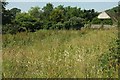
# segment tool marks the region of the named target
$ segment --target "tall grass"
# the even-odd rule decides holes
[[[76,31],[72,30],[68,31],[64,30],[56,31],[58,30],[41,30],[37,32],[33,33],[19,33],[15,35],[11,35],[9,34],[3,35],[3,76],[7,78],[62,78],[60,77],[69,78],[105,78],[109,77],[116,78],[118,77],[118,71],[117,58],[115,57],[110,57],[117,55],[116,50],[117,47],[116,40],[118,40],[118,33],[117,29],[111,29],[107,30],[88,30]]]

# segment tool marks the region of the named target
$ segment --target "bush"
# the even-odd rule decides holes
[[[43,21],[36,20],[38,21],[34,22],[34,25],[33,23],[35,30],[37,30],[42,29],[43,23]]]
[[[64,22],[65,28],[65,29],[69,30],[71,27],[71,22],[70,21],[66,21]]]
[[[15,19],[14,23],[17,24],[21,27],[25,27],[28,31],[33,32],[42,28],[43,24],[43,20],[42,22],[39,18],[33,18],[35,17],[31,16],[27,13],[19,13],[21,14],[17,14]]]
[[[100,60],[100,65],[103,71],[103,72],[107,73],[109,77],[111,77],[113,72],[114,74],[117,69],[119,59],[119,55],[118,51],[117,47],[118,49],[119,40],[114,40],[114,42],[111,42],[110,47],[109,45],[110,49],[109,47],[109,52],[105,54],[101,55]]]
[[[112,25],[113,23],[111,19],[106,19],[108,20],[103,20],[103,24],[105,24]]]
[[[18,32],[19,26],[17,25],[7,24],[3,26],[2,27],[2,33],[4,34],[8,33],[12,34],[16,34]]]
[[[27,31],[25,27],[22,27],[18,29],[18,32],[23,32]]]
[[[101,20],[97,18],[95,18],[92,20],[92,24],[101,24]]]
[[[51,28],[53,25],[53,23],[51,22],[45,22],[45,25],[44,23],[42,29],[51,29]]]
[[[81,29],[82,26],[83,28],[84,24],[84,20],[82,18],[78,17],[73,17],[69,19],[71,28],[74,29],[79,30],[77,29]]]
[[[58,23],[53,25],[51,28],[52,29],[56,29],[60,30],[61,29],[65,29],[65,25],[63,23],[59,22]]]
[[[92,24],[99,24],[104,23],[102,24],[112,25],[113,23],[111,19],[106,19],[102,20],[97,18],[95,18],[92,20]]]

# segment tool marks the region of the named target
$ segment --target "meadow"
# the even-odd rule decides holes
[[[3,77],[8,78],[118,78],[118,67],[119,67],[117,63],[118,59],[117,60],[118,53],[117,55],[118,39],[118,31],[115,27],[111,29],[98,29],[94,30],[90,29],[76,30],[40,30],[36,32],[32,33],[22,32],[24,33],[18,33],[14,35],[8,34],[3,35],[2,38],[3,43],[2,48],[3,62],[2,67],[3,65]]]

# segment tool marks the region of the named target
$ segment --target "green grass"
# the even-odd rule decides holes
[[[41,30],[34,33],[19,33],[15,35],[11,35],[9,34],[3,35],[3,76],[6,78],[62,78],[60,77],[69,78],[105,78],[109,77],[116,78],[118,77],[118,68],[116,54],[117,56],[117,46],[116,40],[118,40],[118,33],[117,29],[110,29],[108,30],[84,30],[80,31],[70,30],[69,31],[65,30],[59,30],[61,31],[53,30]]]

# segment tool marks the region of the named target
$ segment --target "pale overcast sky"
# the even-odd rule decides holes
[[[94,10],[101,12],[99,11],[103,11],[114,7],[118,5],[118,1],[116,0],[114,0],[110,1],[112,0],[107,0],[110,2],[91,2],[94,0],[90,0],[90,2],[82,2],[83,0],[80,2],[81,1],[77,2],[78,1],[76,0],[76,2],[69,2],[71,1],[65,2],[57,2],[53,0],[54,1],[50,1],[42,0],[45,2],[40,1],[42,2],[39,1],[38,3],[36,0],[33,1],[35,2],[30,2],[28,1],[30,0],[25,0],[29,2],[22,2],[23,1],[17,0],[21,2],[14,2],[15,1],[11,2],[9,0],[9,4],[5,7],[8,9],[10,9],[16,7],[22,10],[23,11],[27,12],[31,7],[38,6],[41,8],[47,4],[45,3],[51,2],[54,6],[55,7],[59,5],[64,5],[64,7],[69,6],[76,7],[80,7],[82,9],[96,9]],[[115,1],[113,2],[112,2],[113,1]]]
[[[118,2],[120,0],[7,0],[5,1],[14,2]]]

